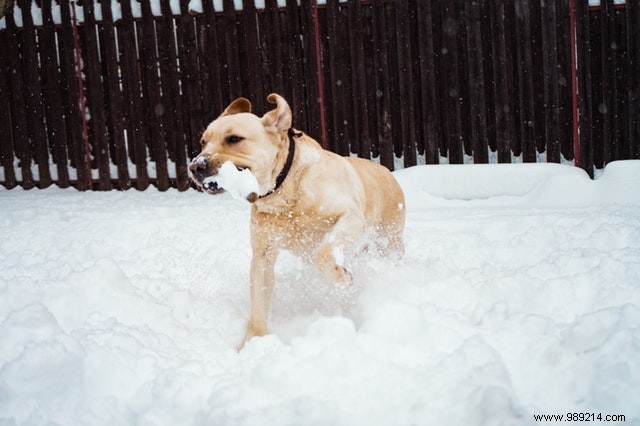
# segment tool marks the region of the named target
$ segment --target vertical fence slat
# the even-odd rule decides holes
[[[304,82],[302,86],[304,90],[303,93],[304,105],[299,105],[300,112],[304,115],[306,122],[306,132],[316,139],[322,146],[323,142],[322,135],[323,137],[320,121],[320,80],[318,73],[315,44],[315,32],[313,18],[314,15],[311,1],[307,1],[300,4],[298,15],[300,24],[301,42],[302,54],[305,58],[301,65],[301,75]]]
[[[342,109],[342,125],[343,139],[345,146],[341,151],[341,155],[349,155],[357,152],[356,119],[356,112],[351,105],[354,95],[355,97],[352,77],[353,69],[352,59],[349,48],[351,35],[349,31],[340,30],[349,26],[349,17],[348,8],[343,5],[339,8],[338,21],[338,28],[340,32],[340,38],[339,60],[341,70],[339,92],[343,98]]]
[[[560,150],[563,157],[568,160],[574,160],[574,118],[573,87],[571,83],[572,77],[572,66],[571,25],[570,0],[562,0],[557,2],[556,11],[557,22],[556,23],[556,33],[558,40],[558,82],[560,117]]]
[[[457,27],[458,64],[456,69],[450,71],[458,73],[460,112],[461,125],[460,127],[462,138],[463,155],[473,157],[473,139],[471,126],[469,125],[471,118],[470,89],[470,84],[468,75],[470,66],[468,60],[466,36],[467,38],[466,17],[466,1],[460,2],[456,10],[456,29]]]
[[[471,130],[474,163],[488,163],[488,142],[486,120],[486,112],[484,90],[484,71],[480,21],[482,8],[480,2],[476,0],[471,0],[465,3],[466,17],[466,35],[468,63],[469,99],[471,117],[470,115],[469,126]]]
[[[119,39],[119,45],[123,47],[121,55],[123,82],[123,101],[129,108],[125,110],[127,123],[127,135],[130,158],[135,165],[136,173],[136,189],[145,190],[150,184],[147,168],[146,126],[143,114],[144,108],[141,93],[141,76],[137,52],[138,44],[136,36],[136,25],[133,19],[131,7],[131,0],[121,0],[122,20],[118,31]]]
[[[427,164],[437,164],[439,161],[439,154],[438,145],[439,138],[438,131],[440,127],[440,118],[436,105],[436,93],[433,30],[433,22],[431,0],[416,2],[417,27],[418,48],[417,57],[418,55],[420,66],[420,76],[421,94],[420,99],[422,104],[420,120],[423,127],[423,132],[425,140],[425,160]]]
[[[305,111],[305,88],[303,84],[305,75],[303,62],[301,59],[303,56],[302,38],[304,35],[301,30],[300,15],[300,8],[296,0],[286,0],[286,11],[280,17],[280,25],[285,31],[281,32],[283,46],[286,52],[283,58],[285,62],[284,67],[285,93],[292,111],[293,117],[293,126],[300,129],[308,129],[307,117]]]
[[[602,96],[602,79],[603,73],[601,55],[602,57],[601,40],[601,26],[600,24],[602,9],[596,11],[587,13],[592,50],[590,51],[591,61],[588,65],[591,78],[593,100],[592,107],[592,112],[591,131],[593,135],[591,148],[593,157],[594,167],[598,168],[602,168],[604,164],[603,151],[603,136],[602,138],[603,126],[602,113],[599,111],[603,109]]]
[[[450,71],[445,74],[445,86],[446,124],[447,154],[450,164],[463,164],[461,120],[461,108],[459,99],[461,95],[459,80],[457,71],[458,67],[458,55],[457,36],[458,30],[456,16],[455,2],[446,2],[443,6],[443,69]]]
[[[618,160],[624,158],[622,153],[627,151],[628,143],[628,134],[625,138],[625,126],[623,121],[626,121],[626,106],[627,97],[626,92],[627,86],[626,69],[623,65],[625,42],[621,37],[622,31],[622,25],[620,21],[621,10],[614,8],[610,16],[608,23],[608,27],[610,42],[610,49],[612,60],[610,65],[612,94],[613,98],[612,103],[611,119],[612,123],[612,161]]]
[[[98,189],[103,190],[112,189],[109,154],[110,154],[106,124],[105,105],[100,65],[99,40],[97,35],[98,25],[95,19],[94,2],[84,1],[83,6],[85,21],[83,26],[85,41],[83,52],[85,56],[84,65],[84,72],[86,76],[86,88],[87,105],[89,109],[92,147],[92,152],[98,171]]]
[[[17,53],[8,55],[8,72],[11,91],[10,102],[12,117],[15,153],[19,161],[22,179],[22,187],[29,190],[35,186],[33,174],[31,169],[32,157],[31,152],[29,148],[26,105],[26,100],[25,91],[20,89],[25,87],[23,73],[21,65],[21,44],[18,37],[17,29],[15,24],[13,12],[12,11],[6,15],[7,30],[8,36],[7,51]]]
[[[480,23],[483,56],[482,56],[484,79],[483,83],[485,102],[485,120],[487,128],[488,149],[490,153],[497,151],[496,139],[495,108],[496,102],[494,98],[493,83],[494,69],[493,71],[492,48],[492,39],[497,36],[492,32],[491,9],[498,7],[499,3],[487,0],[482,0]]]
[[[580,142],[580,157],[582,167],[593,177],[594,156],[593,153],[593,130],[592,126],[594,110],[593,109],[592,79],[590,71],[592,62],[591,57],[592,48],[589,26],[589,0],[576,0],[576,39],[581,41],[577,47],[578,96],[580,132],[579,134]]]
[[[376,98],[376,112],[378,127],[378,143],[380,155],[380,163],[392,170],[394,169],[394,160],[393,143],[391,139],[391,121],[390,80],[388,60],[387,54],[388,50],[388,45],[387,38],[384,32],[386,25],[384,0],[375,0],[373,4],[373,13],[374,43],[379,49],[379,55],[374,56],[374,64],[376,71],[375,76]],[[340,120],[337,116],[334,121]]]
[[[140,45],[140,61],[144,77],[143,93],[146,97],[145,107],[146,117],[150,131],[149,147],[151,158],[154,162],[156,173],[156,185],[161,191],[169,188],[169,178],[168,173],[165,127],[163,121],[163,117],[166,107],[161,94],[160,79],[158,75],[158,65],[156,32],[154,20],[149,2],[142,2],[142,22],[140,27],[141,33],[138,38]]]
[[[400,2],[396,8],[396,29],[398,44],[397,54],[398,58],[399,92],[406,112],[402,114],[402,132],[404,144],[403,154],[405,167],[415,166],[417,162],[416,153],[414,99],[414,92],[412,86],[413,79],[411,61],[412,56],[409,29],[410,29],[410,19],[408,6],[407,2]]]
[[[205,123],[212,121],[215,117],[222,112],[224,108],[223,93],[220,87],[222,79],[220,70],[222,66],[219,60],[220,44],[218,35],[216,17],[212,2],[203,2],[204,21],[201,27],[200,47],[201,65],[202,63],[201,73],[203,77],[203,84],[208,86],[208,90],[205,93],[209,95],[205,99],[203,103],[203,107],[205,111]],[[188,144],[190,156],[195,155],[200,141],[195,141],[196,145]]]
[[[516,25],[516,35],[518,47],[517,52],[517,66],[519,94],[519,133],[522,150],[522,157],[524,162],[536,162],[535,129],[535,109],[534,111],[535,97],[533,83],[533,64],[531,42],[531,18],[530,13],[529,0],[516,0],[514,3],[515,7]]]
[[[261,38],[266,51],[262,53],[268,64],[270,80],[268,86],[265,83],[265,89],[269,86],[269,90],[280,94],[284,93],[283,74],[283,70],[281,65],[283,62],[283,55],[281,45],[281,37],[279,19],[279,13],[277,0],[266,0],[266,15],[265,24],[262,28],[261,34]]]
[[[58,46],[60,57],[60,82],[62,89],[62,106],[65,117],[65,126],[67,130],[67,150],[71,167],[75,169],[76,180],[73,186],[82,191],[90,189],[91,185],[91,173],[84,147],[82,132],[82,125],[80,105],[80,96],[78,84],[78,74],[76,60],[76,48],[74,40],[74,32],[71,15],[71,6],[68,0],[60,0],[60,13],[62,22],[58,34]]]
[[[16,174],[14,168],[14,147],[10,105],[10,95],[9,80],[6,76],[10,75],[8,66],[5,55],[0,54],[0,132],[3,136],[0,146],[1,148],[0,155],[2,158],[2,165],[4,169],[4,179],[3,184],[8,189],[14,188],[17,184]],[[5,32],[0,33],[0,52],[8,52],[8,34]]]
[[[60,187],[65,188],[69,186],[69,170],[67,162],[67,153],[66,146],[67,136],[63,118],[60,85],[55,38],[55,31],[51,7],[51,2],[43,2],[42,7],[43,24],[40,51],[40,58],[43,70],[43,97],[48,134],[50,153],[55,164],[57,173],[56,184]]]
[[[510,71],[507,65],[507,51],[505,23],[505,5],[502,1],[497,3],[491,12],[492,44],[492,57],[494,74],[493,77],[493,87],[495,104],[494,109],[496,128],[496,142],[497,158],[499,163],[511,163],[511,158],[510,146],[514,135],[512,116],[513,109],[509,90],[510,85],[509,81]]]
[[[112,12],[111,2],[104,2],[100,5],[103,18],[103,38],[105,51],[103,53],[103,58],[106,68],[106,79],[108,100],[107,104],[110,133],[111,157],[114,161],[117,167],[117,173],[118,189],[128,189],[131,185],[128,168],[128,158],[125,141],[122,94],[120,87],[120,82],[118,56],[115,29]]]
[[[233,0],[223,0],[224,24],[224,42],[226,58],[226,67],[228,71],[228,83],[230,91],[230,98],[226,101],[230,101],[242,95],[242,89],[240,69],[240,65],[238,55],[238,30],[236,22],[236,13]]]
[[[248,94],[258,112],[263,111],[265,106],[267,94],[264,93],[261,68],[254,61],[260,57],[260,46],[258,34],[258,18],[254,0],[243,0],[243,13],[242,11],[243,35],[246,55],[240,58],[246,60],[246,65],[243,67],[246,71]]]
[[[342,154],[344,133],[341,129],[342,105],[343,97],[340,92],[339,61],[338,53],[340,49],[338,27],[338,0],[328,0],[326,6],[326,53],[324,57],[325,62],[328,66],[328,77],[325,81],[325,87],[328,99],[327,105],[330,105],[329,114],[327,117],[328,125],[329,147],[334,151]]]
[[[537,161],[537,154],[545,152],[546,147],[545,140],[545,105],[544,94],[545,90],[544,67],[544,58],[545,54],[542,39],[543,24],[542,5],[550,2],[529,1],[530,25],[530,38],[531,42],[530,46],[533,65],[532,83],[533,87],[532,95],[533,101],[534,131],[533,135],[534,141],[534,150],[533,154],[535,157],[534,161]]]
[[[640,159],[640,23],[640,0],[627,0],[626,19],[627,49],[628,54],[627,63],[628,89],[628,113],[629,139],[630,143],[629,150],[629,158],[636,159]]]
[[[162,98],[170,101],[163,102],[163,107],[161,111],[161,119],[165,130],[166,146],[168,158],[172,161],[176,161],[179,142],[178,138],[184,139],[186,131],[183,126],[182,106],[183,100],[179,92],[173,89],[179,86],[178,70],[179,66],[177,59],[176,37],[180,37],[171,9],[170,2],[166,0],[160,3],[161,12],[162,16],[155,21],[158,44],[158,56],[160,76],[160,84],[162,88]]]
[[[52,181],[49,166],[49,160],[46,128],[44,120],[44,106],[42,100],[42,86],[39,74],[37,32],[31,14],[31,1],[22,0],[17,3],[22,10],[24,47],[23,54],[26,61],[26,84],[27,94],[26,98],[28,131],[30,141],[28,149],[32,150],[38,167],[38,188],[45,188],[51,185]]]
[[[613,91],[611,82],[612,72],[615,72],[611,65],[612,59],[610,48],[611,43],[609,30],[608,29],[610,22],[613,18],[613,0],[602,0],[602,7],[600,13],[600,43],[602,80],[601,85],[601,102],[598,108],[601,117],[602,127],[602,144],[603,148],[602,155],[605,164],[611,161],[614,156],[614,149],[612,149],[612,115]]]
[[[179,66],[176,52],[177,48],[175,35],[180,33],[175,26],[175,21],[172,15],[169,0],[161,3],[162,18],[155,23],[158,30],[158,50],[160,65],[160,79],[163,92],[163,108],[162,121],[164,125],[167,149],[169,157],[176,165],[176,187],[182,191],[190,187],[186,168],[187,156],[184,148],[188,147],[190,156],[195,155],[196,147],[199,147],[199,135],[187,136],[184,123],[185,117],[183,98],[180,94]],[[185,145],[185,138],[194,138],[194,142],[188,139]],[[212,53],[210,57],[216,57]],[[187,91],[191,93],[191,87]]]
[[[170,84],[162,84],[164,92],[173,93],[172,99],[179,100],[179,105],[182,109],[182,121],[183,125],[180,133],[175,134],[175,129],[170,130],[174,133],[173,142],[173,156],[172,160],[176,162],[176,175],[180,189],[186,189],[188,185],[188,178],[186,164],[186,146],[191,151],[199,150],[199,140],[204,126],[209,123],[210,118],[205,118],[203,112],[203,83],[199,70],[194,19],[188,12],[189,0],[180,0],[180,16],[173,17],[169,12],[162,14],[175,24],[177,39],[174,40],[177,45],[180,68],[180,86],[175,87],[165,78],[160,81]],[[170,115],[163,117],[165,132],[175,125],[170,120]],[[165,111],[172,108],[170,99],[162,98]],[[173,34],[169,33],[164,35],[170,40],[169,48],[175,48]],[[182,96],[180,96],[180,88],[182,88]],[[168,28],[172,27],[169,21]]]
[[[542,6],[542,35],[544,94],[544,118],[545,138],[547,154],[547,162],[560,163],[560,112],[558,82],[558,69],[557,48],[556,25],[556,8],[554,3],[544,3]]]
[[[322,37],[319,24],[317,35],[314,18],[317,11],[317,1],[315,8],[312,1],[301,2],[299,12],[302,37],[302,47],[305,58],[303,62],[304,76],[304,88],[305,106],[303,107],[307,122],[307,132],[316,139],[321,146],[326,147],[326,137],[321,118],[324,114],[321,111],[321,97],[324,97],[322,76],[319,72],[322,66],[322,58],[317,58],[316,39]]]
[[[352,148],[352,152],[356,152],[360,157],[370,158],[371,149],[368,118],[368,109],[367,92],[365,71],[363,38],[362,7],[360,0],[348,1],[350,47],[352,70],[351,74],[353,91],[352,103],[351,107],[354,112],[355,139],[352,143],[357,147],[355,151]]]

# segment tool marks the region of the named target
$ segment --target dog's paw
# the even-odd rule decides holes
[[[238,352],[242,350],[247,343],[254,337],[259,337],[263,336],[267,334],[267,330],[264,325],[248,323],[247,330],[245,336],[241,344],[237,348]]]
[[[338,286],[351,286],[353,282],[353,278],[351,273],[346,269],[339,265],[335,265],[334,269],[335,277],[335,281]]]

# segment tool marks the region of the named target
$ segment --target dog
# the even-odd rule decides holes
[[[240,173],[250,173],[255,183],[251,191],[243,195],[251,204],[250,230],[252,254],[250,273],[251,312],[244,339],[239,349],[253,337],[265,335],[268,331],[267,324],[271,298],[275,282],[274,267],[279,250],[287,250],[315,265],[327,280],[340,286],[349,286],[353,278],[344,265],[344,258],[358,249],[366,235],[373,235],[382,252],[402,254],[404,250],[403,235],[405,219],[405,201],[402,189],[388,169],[369,160],[340,156],[324,149],[311,137],[292,128],[292,112],[286,100],[275,92],[266,99],[276,107],[260,117],[252,113],[250,101],[240,97],[229,105],[220,116],[208,125],[201,138],[202,151],[192,160],[188,168],[190,177],[202,191],[217,195],[225,190],[221,183],[222,169],[230,164]]]

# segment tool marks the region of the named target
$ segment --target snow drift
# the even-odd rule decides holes
[[[304,264],[286,253],[279,259],[272,315],[272,335],[252,340],[241,353],[236,352],[249,310],[248,281],[250,255],[247,204],[226,195],[212,197],[192,191],[82,193],[54,188],[38,191],[0,190],[0,424],[31,425],[373,425],[508,425],[535,424],[533,415],[590,412],[625,416],[626,424],[640,424],[640,207],[640,161],[612,162],[595,182],[573,167],[549,165],[423,166],[395,172],[407,195],[406,257],[398,262],[377,258],[353,259],[354,287],[347,293],[330,288]]]

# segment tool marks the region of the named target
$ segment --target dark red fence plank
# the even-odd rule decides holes
[[[469,123],[470,125],[473,151],[474,163],[488,163],[488,152],[487,123],[484,86],[485,82],[481,30],[481,16],[482,6],[478,0],[469,0],[465,5],[467,54],[468,56],[468,74],[469,90],[470,118]]]
[[[516,66],[518,78],[519,108],[519,119],[518,123],[519,131],[519,137],[522,149],[523,162],[536,162],[535,129],[536,121],[534,105],[535,105],[534,81],[533,74],[534,70],[532,52],[531,25],[531,18],[529,0],[515,0],[514,4],[515,8],[515,13],[517,48],[517,59]]]
[[[16,174],[14,168],[14,157],[13,134],[11,119],[10,98],[7,96],[0,96],[0,133],[2,136],[2,142],[0,151],[0,155],[2,159],[2,165],[4,169],[4,185],[9,189],[15,187],[17,184]],[[0,93],[9,94],[9,69],[5,55],[0,55]],[[0,52],[8,50],[8,33],[0,33]]]
[[[40,39],[40,59],[43,66],[43,99],[48,135],[49,153],[55,164],[57,173],[56,184],[60,187],[64,188],[69,186],[69,169],[67,161],[67,137],[65,125],[63,120],[61,88],[57,56],[55,31],[51,7],[51,2],[44,2],[42,6],[43,26]]]
[[[174,138],[175,146],[172,159],[176,164],[176,174],[179,188],[183,190],[187,188],[189,184],[186,166],[186,148],[190,146],[189,151],[199,149],[199,142],[203,127],[203,123],[208,122],[211,118],[205,117],[203,103],[208,100],[203,99],[203,85],[200,77],[196,35],[193,17],[189,13],[188,8],[189,0],[180,0],[181,12],[180,16],[173,17],[177,28],[175,46],[179,46],[180,74],[182,93],[181,102],[183,122],[186,127],[181,128],[183,133],[177,133]],[[173,87],[174,93],[171,98],[163,97],[163,104],[166,110],[171,108],[171,99],[181,100],[176,87],[163,85],[163,92],[172,92],[168,87]],[[173,123],[169,120],[170,116],[165,116],[164,121],[165,133],[170,132],[169,127],[174,127]],[[171,33],[166,36],[172,38]],[[170,48],[174,48],[172,43]],[[173,74],[173,69],[169,72]]]
[[[458,48],[457,37],[460,27],[457,19],[456,8],[456,3],[452,2],[446,2],[443,6],[443,34],[443,42],[442,51],[443,69],[449,71],[444,73],[445,100],[446,110],[444,114],[446,118],[445,131],[447,143],[447,156],[450,164],[460,164],[463,162],[461,110],[461,89],[458,74]]]
[[[81,57],[79,49],[79,39],[74,38],[74,27],[70,8],[69,0],[60,0],[60,7],[62,23],[58,29],[58,46],[60,61],[60,81],[62,97],[61,101],[65,119],[66,135],[67,133],[66,147],[71,168],[70,175],[75,171],[75,179],[73,183],[76,188],[83,191],[91,188],[91,176],[90,161],[87,157],[84,146],[82,122],[81,115],[82,115],[79,89],[78,84],[78,64],[76,59]]]
[[[388,57],[388,40],[384,32],[386,25],[386,21],[384,0],[375,0],[373,6],[373,27],[374,29],[373,40],[374,45],[378,47],[380,54],[374,55],[375,79],[376,101],[375,105],[378,128],[377,132],[378,136],[378,146],[381,164],[392,170],[394,169],[394,161],[393,142],[391,139],[391,87]],[[334,112],[334,122],[338,122],[341,118]]]
[[[32,159],[28,136],[26,102],[26,92],[20,89],[25,86],[21,61],[19,54],[10,54],[5,56],[8,63],[7,72],[9,83],[9,93],[7,97],[10,101],[10,105],[12,116],[13,140],[15,153],[18,159],[22,178],[22,186],[26,189],[34,188],[35,184],[33,174],[31,169]],[[7,45],[7,52],[21,52],[22,44],[19,39],[17,29],[15,24],[13,12],[12,11],[6,15],[7,32],[8,36]]]
[[[560,112],[558,78],[558,59],[556,29],[556,9],[555,4],[548,2],[542,5],[542,39],[543,61],[544,101],[544,120],[545,138],[547,153],[547,161],[560,163]]]
[[[510,87],[512,87],[512,70],[509,66],[507,54],[507,39],[505,22],[506,18],[505,3],[501,2],[492,9],[491,17],[492,45],[492,57],[494,74],[492,79],[495,103],[494,107],[496,134],[496,146],[498,163],[507,163],[511,162],[511,142],[514,137],[513,113],[514,109],[512,98],[509,93]]]
[[[423,127],[423,136],[425,140],[425,160],[427,164],[435,164],[439,163],[440,116],[436,101],[436,78],[433,27],[433,19],[431,1],[417,1],[416,5],[417,29],[417,42],[418,48],[416,54],[419,64],[421,94],[421,112],[419,124]]]
[[[626,21],[627,56],[628,100],[628,115],[629,149],[628,158],[640,159],[640,23],[640,0],[627,0]]]
[[[25,80],[28,134],[30,140],[27,149],[32,151],[38,168],[38,187],[44,188],[53,184],[49,168],[49,159],[46,127],[43,119],[44,113],[44,106],[42,100],[42,86],[40,77],[36,28],[35,27],[30,13],[23,13],[23,33],[24,47],[22,51],[26,62],[26,76]],[[22,0],[17,3],[24,10],[30,10],[31,2],[26,0]]]
[[[581,164],[584,169],[593,176],[594,155],[593,144],[593,117],[595,113],[593,107],[593,94],[592,77],[590,72],[592,61],[591,56],[592,48],[589,19],[589,0],[576,0],[576,14],[577,16],[576,39],[581,41],[577,53],[578,91],[580,134],[580,154]]]
[[[108,123],[111,149],[110,154],[117,168],[117,189],[128,189],[131,185],[128,168],[128,158],[125,138],[124,117],[123,112],[124,108],[122,92],[120,88],[119,63],[116,39],[116,31],[111,8],[111,4],[103,3],[101,7],[102,15],[104,19],[103,24],[103,37],[104,57],[103,61],[106,66],[107,85],[106,96],[107,94],[106,108],[108,112]]]
[[[140,60],[144,65],[143,70],[143,93],[146,100],[145,106],[147,126],[150,130],[150,136],[148,145],[152,160],[155,164],[156,178],[156,185],[161,191],[170,188],[167,164],[167,157],[165,127],[163,121],[164,112],[166,107],[162,97],[162,89],[158,73],[159,63],[157,51],[156,33],[154,19],[149,2],[142,2],[142,25],[138,27],[139,31],[138,41],[140,48]]]
[[[143,190],[147,188],[150,183],[147,167],[146,130],[148,126],[145,122],[143,100],[141,89],[141,76],[137,52],[133,47],[138,45],[136,34],[136,24],[133,19],[131,7],[131,0],[124,0],[121,2],[122,18],[119,28],[119,45],[123,47],[121,54],[124,102],[130,107],[125,111],[127,124],[127,136],[130,159],[135,164],[136,174],[136,189]]]

